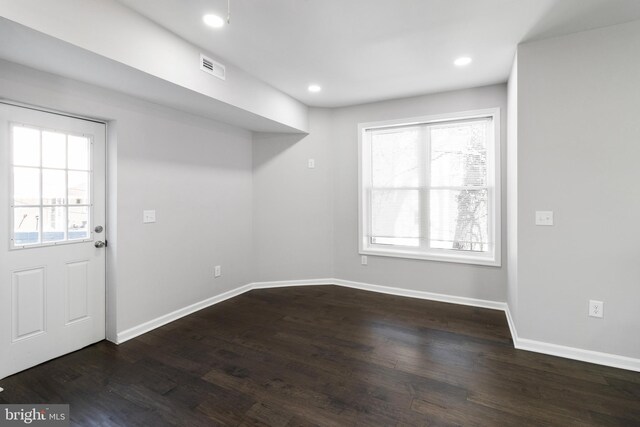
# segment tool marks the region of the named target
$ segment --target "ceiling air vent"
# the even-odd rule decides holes
[[[226,78],[226,71],[225,66],[209,58],[202,54],[200,56],[200,68],[201,70],[217,77],[223,80],[227,79]]]

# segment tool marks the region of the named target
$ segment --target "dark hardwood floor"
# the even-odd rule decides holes
[[[2,403],[70,403],[73,425],[209,426],[213,425],[272,426],[402,426],[447,425],[517,426],[530,425],[640,425],[640,374],[513,349],[504,312],[391,296],[332,286],[314,286],[252,291],[201,311],[118,346],[105,341],[0,381]]]

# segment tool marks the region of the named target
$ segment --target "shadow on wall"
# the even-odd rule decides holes
[[[568,33],[598,28],[602,26],[602,17],[611,22],[626,22],[636,19],[640,14],[640,3],[636,0],[625,0],[587,1],[581,0],[581,9],[576,13],[575,1],[559,1],[551,2],[523,37],[522,42],[545,39]],[[636,9],[629,15],[630,6]]]
[[[255,133],[253,138],[254,144],[260,144],[260,147],[254,147],[253,156],[253,165],[254,169],[265,165],[303,139],[309,135],[307,134],[270,133]]]
[[[129,123],[121,123],[121,127],[127,127],[127,141],[118,144],[119,156],[137,164],[155,164],[158,169],[182,165],[187,167],[226,170],[247,170],[251,168],[252,144],[251,132],[206,119],[184,116],[180,113],[174,113],[173,117],[165,117],[161,120],[150,121],[143,115],[136,115]],[[130,140],[135,140],[136,144],[126,144]]]

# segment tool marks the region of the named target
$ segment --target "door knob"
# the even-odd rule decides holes
[[[106,246],[105,242],[101,241],[96,241],[94,244],[95,247],[98,248],[102,248]]]

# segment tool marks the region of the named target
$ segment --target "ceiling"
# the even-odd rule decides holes
[[[194,44],[216,55],[221,62],[233,64],[310,106],[333,107],[504,82],[508,76],[517,44],[523,41],[545,38],[640,19],[640,0],[231,0],[231,24],[221,29],[212,29],[202,23],[204,13],[214,13],[224,17],[227,12],[227,0],[118,0],[124,4]],[[462,68],[454,67],[453,60],[461,56],[473,57],[472,65]],[[306,90],[310,83],[318,83],[324,90],[313,95]]]

